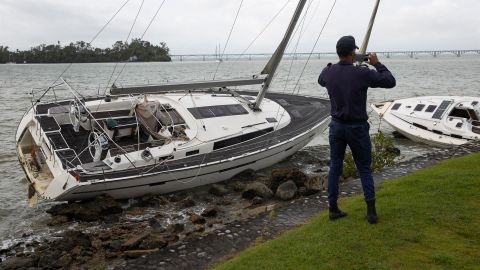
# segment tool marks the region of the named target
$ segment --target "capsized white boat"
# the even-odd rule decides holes
[[[425,96],[375,103],[371,105],[374,111],[378,113],[380,117],[390,124],[394,129],[406,137],[414,141],[436,146],[460,145],[471,141],[480,139],[480,97],[446,96]]]
[[[71,91],[72,99],[46,101],[43,94],[40,101],[35,98],[33,107],[28,110],[20,121],[15,138],[19,161],[30,183],[30,196],[35,199],[37,194],[48,200],[62,200],[71,201],[90,198],[105,193],[117,198],[128,198],[151,193],[164,193],[181,190],[225,180],[247,169],[258,170],[283,160],[303,147],[328,126],[330,105],[327,99],[276,93],[266,93],[306,1],[300,0],[283,39],[272,57],[260,75],[245,79],[124,87],[111,86],[110,95],[89,97],[80,96],[65,80],[62,85]],[[253,85],[262,86],[256,91],[233,91],[234,86],[248,87]]]

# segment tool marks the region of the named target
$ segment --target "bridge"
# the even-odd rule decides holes
[[[267,59],[271,57],[272,53],[250,53],[246,54],[225,54],[222,58],[217,54],[185,54],[171,55],[172,61],[227,61],[250,60]],[[389,58],[395,56],[406,56],[412,58],[421,55],[430,55],[434,57],[447,54],[459,57],[465,54],[480,54],[480,49],[475,50],[432,50],[410,51],[380,51],[376,54]],[[310,53],[305,53],[285,53],[284,58],[291,59],[307,59]],[[317,52],[312,54],[312,58],[319,59],[323,57],[336,57],[336,52]]]

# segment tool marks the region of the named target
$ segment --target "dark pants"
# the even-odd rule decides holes
[[[332,120],[329,126],[330,162],[330,169],[328,177],[328,199],[330,203],[334,203],[337,201],[339,193],[339,178],[342,174],[343,170],[343,162],[347,144],[351,149],[356,166],[359,172],[365,198],[365,201],[370,201],[375,199],[375,192],[371,166],[372,160],[371,153],[372,147],[369,132],[370,127],[368,122],[351,124],[342,123]]]

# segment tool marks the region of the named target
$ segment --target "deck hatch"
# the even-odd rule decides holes
[[[398,110],[400,108],[401,104],[402,103],[395,103],[392,107],[391,111],[392,110]]]
[[[449,107],[452,102],[453,101],[448,100],[444,100],[440,105],[433,115],[432,118],[435,119],[441,119],[443,115],[444,114],[446,109]]]

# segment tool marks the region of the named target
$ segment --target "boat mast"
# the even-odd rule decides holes
[[[274,76],[274,74],[283,56],[284,52],[294,30],[306,2],[306,0],[300,0],[291,21],[283,38],[283,39],[269,61],[260,74],[268,74],[263,85],[262,90],[258,94],[255,101],[251,106],[254,110],[259,110],[260,105],[267,91]]]
[[[369,24],[363,41],[361,47],[359,51],[360,54],[365,54],[367,49],[371,33],[375,19],[380,1],[381,0],[377,0],[371,16]]]

